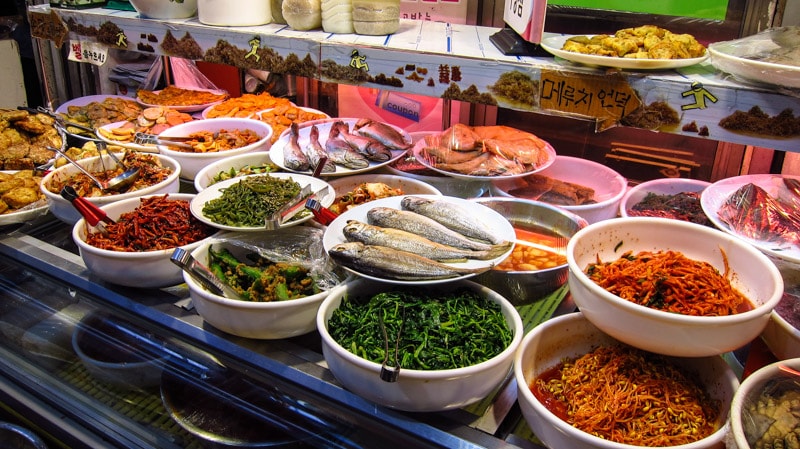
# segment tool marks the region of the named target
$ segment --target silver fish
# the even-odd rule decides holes
[[[463,249],[441,244],[421,236],[400,229],[379,227],[355,220],[349,220],[343,228],[343,234],[348,241],[358,241],[367,245],[383,246],[416,254],[441,262],[463,262],[468,259],[485,260],[493,259],[502,255],[505,251],[498,247],[488,251],[477,251]]]
[[[369,160],[364,156],[355,151],[340,135],[339,129],[335,126],[331,126],[328,138],[325,144],[325,149],[330,160],[337,164],[353,170],[365,168],[369,166]]]
[[[460,205],[444,200],[411,196],[406,196],[401,201],[402,208],[428,217],[459,233],[468,237],[496,244],[504,243],[502,239],[498,238],[489,225],[474,212],[466,209]]]
[[[309,141],[305,147],[305,153],[309,160],[310,169],[314,170],[323,158],[327,159],[320,173],[332,173],[336,171],[336,163],[328,156],[328,152],[323,148],[319,141],[319,131],[316,125],[312,125],[309,131]],[[292,123],[291,127],[296,127],[296,123]]]
[[[450,229],[438,222],[415,212],[384,207],[375,207],[367,211],[367,222],[372,225],[383,227],[399,229],[419,235],[439,243],[459,248],[480,251],[489,251],[493,250],[494,245],[473,240],[457,232]],[[500,245],[506,250],[511,247],[512,242],[507,242]]]
[[[309,169],[309,161],[298,142],[299,136],[296,125],[290,129],[289,142],[284,146],[283,151],[284,164],[288,169],[298,171],[305,171]]]
[[[337,127],[342,138],[355,150],[371,161],[384,162],[389,160],[392,156],[391,150],[385,145],[379,141],[372,138],[351,133],[348,125],[342,121],[337,121],[332,126]]]
[[[353,131],[363,136],[369,137],[379,141],[391,149],[398,150],[406,150],[411,146],[400,132],[391,126],[385,123],[366,118],[362,118],[356,122],[353,127]]]
[[[382,246],[366,245],[360,242],[344,242],[336,245],[329,249],[328,254],[333,260],[346,267],[365,274],[381,278],[409,281],[447,279],[469,274],[473,274],[488,270],[488,268],[480,269],[459,268],[437,262],[419,255]]]

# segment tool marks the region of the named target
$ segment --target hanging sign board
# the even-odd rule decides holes
[[[547,4],[547,0],[505,0],[504,17],[505,23],[517,33],[526,41],[537,44],[541,42],[542,37],[544,30],[544,26]]]

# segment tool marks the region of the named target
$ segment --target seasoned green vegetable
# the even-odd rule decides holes
[[[385,351],[385,338],[380,324],[382,319],[389,340],[390,360],[392,360],[396,339],[399,347],[400,367],[406,369],[429,370],[453,369],[477,364],[492,358],[507,348],[513,337],[499,305],[467,289],[446,293],[421,293],[399,288],[388,292],[378,294],[369,299],[345,297],[328,322],[328,330],[334,340],[351,352],[365,359],[378,363],[383,363]]]
[[[212,181],[209,185],[237,177],[254,174],[261,174],[274,172],[278,170],[277,166],[271,163],[259,165],[245,165],[237,170],[232,167],[228,170],[219,172],[213,177]]]
[[[203,206],[202,213],[213,222],[229,226],[242,227],[253,227],[264,226],[266,218],[276,212],[301,190],[300,184],[289,178],[279,178],[267,175],[242,178],[240,182],[234,183],[223,190],[220,197],[210,200]]]
[[[307,270],[301,266],[285,263],[274,263],[256,254],[248,254],[249,263],[241,261],[234,256],[230,251],[224,248],[217,250],[209,247],[209,269],[236,291],[243,299],[256,302],[283,301],[309,296],[321,292],[316,283]]]

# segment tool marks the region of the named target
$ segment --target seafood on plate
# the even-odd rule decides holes
[[[366,245],[360,242],[345,242],[334,246],[328,252],[331,258],[344,266],[373,276],[401,280],[427,280],[453,278],[466,274],[477,273],[484,270],[472,268],[461,268],[435,261],[426,257],[409,252],[376,245]]]
[[[532,172],[542,167],[554,158],[555,152],[549,143],[530,133],[507,126],[470,126],[462,124],[457,124],[440,133],[426,136],[416,147],[416,156],[435,169],[471,176],[491,176],[518,175]]]
[[[719,219],[725,223],[737,234],[750,239],[784,245],[800,247],[800,215],[797,208],[788,202],[772,196],[763,188],[753,183],[749,183],[742,186],[728,196],[717,212]]]
[[[344,267],[366,275],[401,281],[427,281],[448,279],[476,274],[490,269],[513,249],[514,242],[493,236],[492,225],[468,218],[469,212],[443,204],[448,201],[433,200],[425,205],[425,197],[406,196],[398,200],[399,209],[388,205],[365,206],[363,217],[339,217],[344,223],[340,230],[345,240],[328,247],[329,256]],[[404,208],[410,205],[428,213],[430,217]],[[425,207],[441,207],[442,213],[433,213]]]

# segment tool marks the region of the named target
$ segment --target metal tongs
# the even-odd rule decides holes
[[[174,249],[173,253],[169,260],[178,266],[206,289],[217,295],[233,299],[240,299],[240,295],[227,284],[218,277],[207,267],[198,261],[185,249],[179,247]]]
[[[134,136],[134,143],[138,145],[158,145],[167,146],[185,149],[193,151],[195,150],[193,146],[184,142],[192,139],[188,137],[168,137],[155,135],[142,132],[137,132]]]
[[[378,317],[384,341],[384,359],[381,366],[380,376],[381,380],[391,383],[396,382],[398,378],[400,370],[399,351],[400,337],[403,325],[403,320],[400,324],[394,341],[393,362],[393,367],[388,367],[390,350],[389,345],[389,339],[382,315],[379,310]],[[404,319],[404,314],[405,310],[403,308],[403,314],[401,319]]]
[[[302,188],[300,192],[296,195],[280,209],[269,217],[265,219],[265,228],[268,230],[275,230],[290,220],[301,211],[305,209],[305,204],[308,199],[318,199],[323,197],[328,194],[329,188],[327,185],[321,189],[312,193],[310,184]]]
[[[321,224],[326,226],[330,224],[338,215],[329,209],[321,205],[321,204],[317,199],[313,198],[308,198],[305,203],[305,207],[311,211],[314,216],[315,220]]]
[[[30,113],[41,113],[47,115],[55,120],[63,128],[70,127],[75,128],[88,133],[92,135],[96,135],[96,131],[92,128],[84,125],[69,121],[65,119],[60,115],[47,108],[40,106],[33,108],[18,105],[17,110],[24,110]],[[96,141],[97,139],[88,138]],[[87,138],[83,136],[79,136],[83,138]]]

